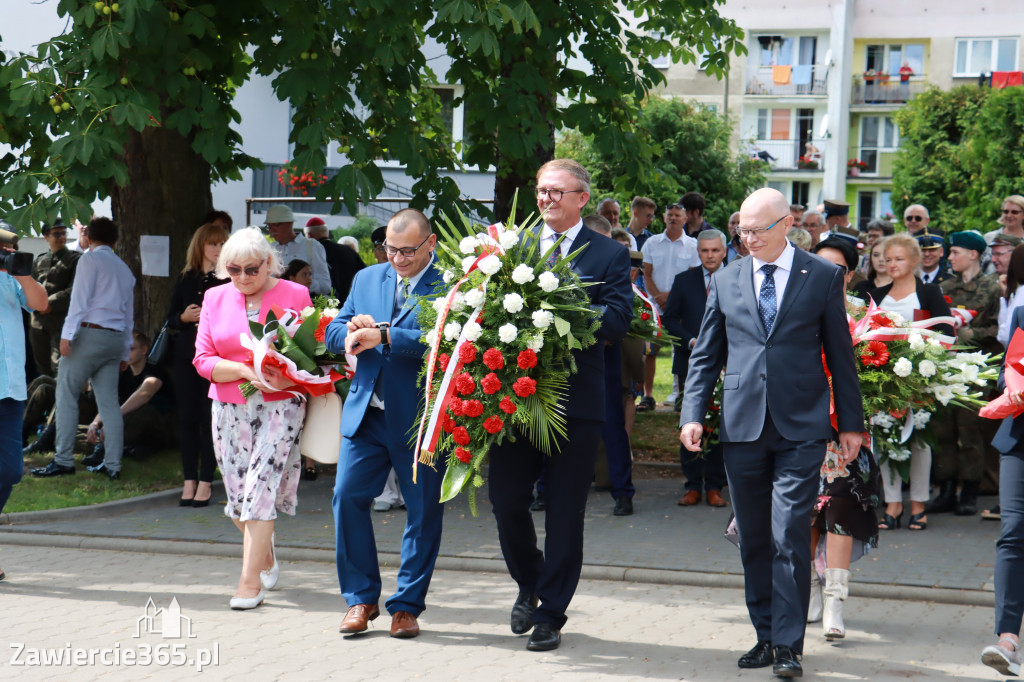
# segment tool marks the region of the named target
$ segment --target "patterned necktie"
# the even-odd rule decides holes
[[[545,262],[547,268],[549,269],[553,268],[556,264],[561,255],[561,246],[559,245],[558,247],[554,248],[549,256]],[[559,235],[553,235],[552,243],[556,242]]]
[[[775,281],[773,275],[778,266],[771,264],[766,264],[761,267],[761,270],[764,274],[764,279],[761,286],[759,297],[759,311],[766,333],[770,335],[777,313],[777,302]]]
[[[398,316],[399,313],[403,308],[408,297],[409,289],[409,279],[404,277],[402,279],[402,286],[396,293],[393,311],[393,319]]]

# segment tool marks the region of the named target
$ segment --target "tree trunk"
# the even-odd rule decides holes
[[[190,140],[160,126],[132,132],[125,146],[123,158],[131,180],[123,187],[113,186],[111,192],[112,217],[119,227],[119,239],[115,250],[131,269],[137,280],[135,292],[135,327],[153,339],[165,320],[174,284],[184,264],[186,250],[192,235],[212,206],[210,182],[211,166],[192,149]],[[170,237],[169,269],[167,277],[141,275],[140,237],[144,235],[165,235]]]

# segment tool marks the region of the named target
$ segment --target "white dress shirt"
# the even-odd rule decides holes
[[[665,293],[670,292],[675,276],[693,267],[701,265],[698,252],[696,239],[683,233],[675,240],[670,239],[664,232],[650,237],[644,244],[641,250],[643,255],[643,263],[651,265],[651,279],[659,292]]]
[[[542,253],[546,252],[560,236],[565,236],[559,247],[561,256],[565,256],[572,252],[572,245],[583,226],[582,218],[578,223],[563,233],[559,233],[545,223],[541,233],[541,245]]]
[[[781,310],[785,290],[792,270],[795,248],[792,243],[787,240],[785,249],[774,262],[777,267],[773,275],[776,291],[777,312]],[[753,262],[753,275],[755,296],[759,302],[761,287],[766,277],[760,268],[767,263],[752,256]]]
[[[1024,304],[1024,284],[1020,284],[1015,291],[1010,297],[1008,301],[1006,297],[1000,296],[999,300],[1000,306],[998,317],[998,326],[997,339],[1004,347],[1008,346],[1010,339],[1010,326],[1012,319],[1014,310]]]
[[[134,292],[135,278],[126,264],[106,245],[95,245],[78,259],[69,307],[60,338],[70,341],[74,339],[82,323],[86,322],[125,334],[125,349],[121,359],[127,361],[132,343],[132,333],[134,326]]]
[[[309,290],[314,294],[321,294],[326,295],[330,293],[332,286],[324,248],[319,242],[301,235],[296,235],[295,239],[284,245],[279,244],[275,245],[282,263],[286,267],[292,260],[299,259],[309,264],[312,272],[312,284]]]
[[[937,265],[936,268],[930,272],[926,272],[922,270],[921,278],[924,283],[934,283],[937,276],[939,273],[940,269]]]

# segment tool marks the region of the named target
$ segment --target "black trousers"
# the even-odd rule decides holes
[[[179,424],[179,441],[184,479],[211,482],[216,468],[216,462],[213,449],[211,419],[211,401],[207,395],[211,384],[198,374],[191,362],[191,356],[176,353],[173,362],[175,392],[178,406]]]
[[[500,546],[511,576],[522,591],[536,592],[541,601],[533,620],[552,624],[560,629],[567,620],[565,614],[579,581],[583,559],[583,537],[586,502],[594,471],[594,460],[601,429],[601,421],[568,418],[567,423],[567,440],[556,440],[556,450],[549,458],[535,448],[524,435],[519,434],[515,443],[506,442],[490,451],[489,493],[497,523]],[[542,462],[545,466],[545,545],[543,553],[538,547],[531,506],[533,485],[540,473]]]

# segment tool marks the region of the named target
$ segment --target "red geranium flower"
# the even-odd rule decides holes
[[[648,312],[644,312],[640,314],[640,319],[644,321],[650,320],[651,316]]]
[[[452,436],[455,443],[462,446],[468,445],[471,440],[470,436],[466,428],[460,426],[453,429]]]
[[[447,433],[452,433],[457,424],[448,413],[442,414],[442,429]]]
[[[515,413],[517,409],[516,405],[512,401],[509,396],[505,396],[499,404],[499,408],[505,413],[510,415]]]
[[[861,360],[864,365],[878,367],[885,365],[888,361],[890,356],[886,346],[884,342],[874,340],[868,342],[867,347],[861,352]]]
[[[461,462],[466,463],[470,463],[472,459],[472,454],[467,450],[461,447],[457,447],[455,451],[455,455],[457,459]]]
[[[489,434],[496,434],[503,428],[504,424],[503,420],[499,417],[495,415],[492,415],[483,422],[483,427]]]
[[[483,411],[483,404],[478,400],[468,400],[463,402],[463,412],[466,417],[474,418],[482,415]]]
[[[456,377],[455,382],[456,391],[462,395],[467,395],[471,393],[475,390],[475,383],[472,377],[469,373],[463,372]]]
[[[513,387],[514,392],[520,397],[524,398],[534,394],[536,391],[536,382],[534,379],[527,377],[521,377],[514,382]]]
[[[459,349],[459,359],[464,365],[469,364],[475,361],[477,356],[477,348],[471,343],[464,343]]]
[[[464,415],[463,408],[464,403],[461,399],[456,396],[452,396],[449,402],[449,409],[454,416],[459,417]]]
[[[502,352],[495,348],[492,348],[483,353],[483,362],[491,371],[502,369],[505,364]]]
[[[502,385],[500,381],[494,372],[491,372],[481,379],[480,384],[481,388],[485,394],[491,395],[494,394],[500,390]]]
[[[442,372],[446,371],[450,360],[449,354],[441,353],[438,357],[438,361],[440,369]]]
[[[517,362],[518,366],[522,369],[531,369],[537,365],[537,357],[536,352],[531,349],[527,349],[518,353]]]

